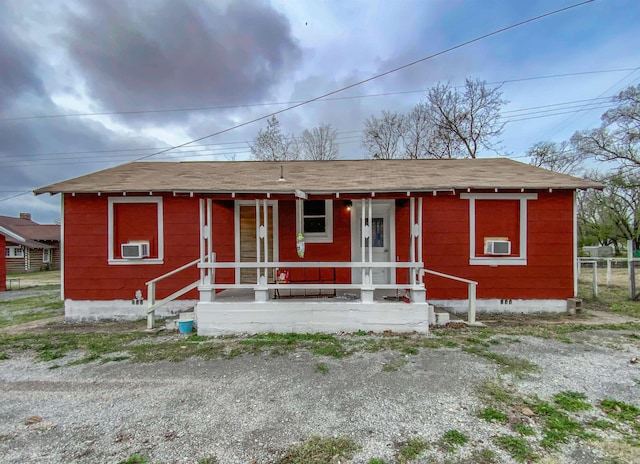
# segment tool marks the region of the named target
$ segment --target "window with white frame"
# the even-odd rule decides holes
[[[527,265],[527,201],[537,199],[537,193],[468,193],[460,195],[460,198],[469,200],[469,212],[470,264],[495,266],[500,265]]]
[[[7,258],[24,258],[24,249],[20,246],[7,246],[6,248],[6,252],[5,254]]]
[[[299,222],[305,238],[305,242],[330,243],[333,241],[333,204],[332,200],[304,200],[302,203],[302,208],[298,208]]]
[[[108,264],[162,264],[164,256],[163,223],[163,205],[161,197],[110,197],[108,205]],[[123,249],[129,250],[137,245],[145,252],[133,257],[122,257]],[[124,248],[123,245],[131,245]]]
[[[51,261],[51,250],[49,249],[43,249],[42,254],[42,262],[45,263],[50,263]]]

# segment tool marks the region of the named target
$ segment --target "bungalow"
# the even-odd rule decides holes
[[[0,216],[0,228],[12,234],[6,237],[5,249],[6,267],[7,273],[15,273],[34,272],[60,268],[60,252],[59,248],[60,236],[60,226],[56,224],[39,224],[31,220],[31,213],[20,213],[20,218]]]
[[[476,310],[524,312],[566,311],[567,300],[577,295],[577,230],[575,193],[578,189],[601,188],[600,184],[506,159],[446,160],[363,160],[256,162],[134,162],[41,188],[34,193],[61,194],[63,294],[67,319],[132,318],[147,316],[152,327],[154,314],[167,315],[194,308],[200,335],[241,332],[294,331],[385,330],[426,332],[435,318],[433,306],[457,312],[468,312],[472,322]]]

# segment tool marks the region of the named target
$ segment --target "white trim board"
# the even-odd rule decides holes
[[[474,265],[497,266],[501,265],[516,266],[523,266],[527,265],[527,249],[528,225],[527,200],[536,200],[538,197],[536,193],[462,193],[459,198],[469,200],[469,264]],[[519,215],[520,232],[519,235],[519,251],[518,256],[500,257],[484,257],[476,256],[476,223],[475,200],[520,200]]]
[[[163,201],[162,197],[108,197],[108,264],[113,265],[135,265],[158,264],[163,264],[164,260],[164,236],[163,213]],[[154,203],[157,205],[158,243],[158,258],[130,259],[114,258],[114,218],[113,205],[117,203],[127,203],[131,204],[136,203]]]

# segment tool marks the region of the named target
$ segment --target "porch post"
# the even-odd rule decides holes
[[[421,236],[423,229],[423,218],[422,214],[423,198],[418,196],[417,208],[418,206],[417,217],[417,222],[412,227],[412,234],[417,241],[417,258],[412,262],[423,261],[423,254],[422,245],[423,241]],[[414,302],[418,302],[422,303],[426,302],[426,289],[422,280],[422,274],[421,269],[416,268],[412,268],[412,277],[415,286],[411,292],[411,300]],[[412,244],[414,240],[412,237]]]
[[[365,205],[364,198],[362,203],[363,209],[362,233],[363,257],[363,262],[373,263],[372,248],[372,238],[371,234],[372,224],[372,201],[370,197],[367,201],[367,209],[366,207],[367,220],[365,225]],[[374,295],[372,273],[372,268],[370,267],[362,270],[364,270],[363,286],[366,285],[370,288],[362,288],[361,293],[361,301],[365,303],[372,303],[374,300]],[[369,241],[368,260],[365,260],[366,242],[367,237]]]
[[[414,234],[415,212],[415,198],[411,196],[410,201],[410,229],[410,254],[409,258],[411,262],[415,262],[415,239]],[[410,275],[410,285],[413,286],[415,285],[415,270],[412,268],[409,269]]]
[[[266,200],[264,200],[265,216],[265,225],[261,225],[260,200],[256,198],[255,202],[256,212],[256,263],[257,265],[262,262],[261,256],[262,250],[262,245],[264,245],[265,251],[264,250],[265,256],[264,262],[266,262],[268,254],[267,250],[266,233]],[[262,276],[263,269],[256,265],[257,279],[257,283],[254,292],[254,297],[256,302],[265,302],[270,300],[269,290],[263,286],[266,282],[266,276]]]
[[[200,234],[201,262],[212,262],[212,222],[212,199],[204,200],[200,199]],[[209,268],[205,269],[201,269],[200,284],[198,288],[201,302],[213,302],[215,299],[215,290],[211,287],[214,282],[213,273],[213,269]]]

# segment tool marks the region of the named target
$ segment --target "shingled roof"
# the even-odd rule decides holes
[[[60,241],[60,225],[54,224],[38,224],[29,219],[23,218],[18,218],[7,216],[0,216],[0,227],[14,236],[7,236],[8,239],[16,239],[20,244],[31,248],[42,249],[55,248],[47,244],[39,242],[41,241]]]
[[[592,181],[557,173],[505,158],[488,159],[412,160],[359,160],[267,162],[263,161],[223,162],[136,162],[118,166],[37,189],[36,194],[48,193],[147,192],[179,191],[221,193],[292,193],[297,189],[309,194],[340,192],[346,193],[424,191],[455,189],[575,189],[602,188],[601,184]]]

